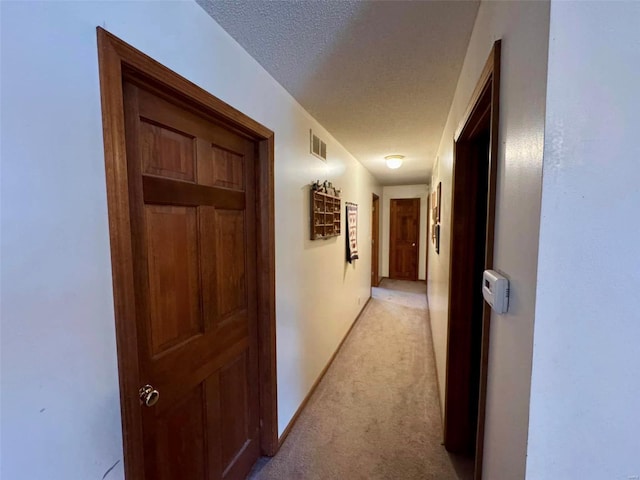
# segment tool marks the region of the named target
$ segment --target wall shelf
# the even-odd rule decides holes
[[[310,205],[311,209],[310,222],[310,236],[311,240],[326,239],[341,235],[341,198],[314,190],[311,190]]]

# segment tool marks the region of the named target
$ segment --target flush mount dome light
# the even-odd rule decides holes
[[[402,165],[404,157],[403,155],[389,155],[384,157],[386,162],[387,167],[390,169],[397,169]]]

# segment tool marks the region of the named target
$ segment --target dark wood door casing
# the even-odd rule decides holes
[[[374,287],[378,286],[380,282],[379,267],[379,241],[380,237],[379,232],[379,222],[380,218],[379,197],[374,193],[372,196],[372,256],[371,279],[371,286]]]
[[[491,310],[480,298],[480,285],[473,282],[479,271],[493,268],[494,241],[499,135],[501,41],[497,40],[494,44],[454,139],[450,260],[447,366],[445,394],[444,443],[449,451],[464,453],[472,450],[475,454],[475,480],[480,480],[482,476]],[[484,248],[481,253],[476,247],[476,242]]]
[[[428,286],[429,274],[429,254],[430,250],[429,245],[429,238],[431,238],[431,208],[431,195],[427,195],[427,206],[425,214],[426,235],[425,242],[426,240],[425,257],[425,280]],[[424,292],[428,300],[428,289]]]
[[[273,455],[278,448],[275,355],[275,301],[273,183],[273,132],[169,70],[99,27],[98,40],[116,327],[126,478],[134,480],[171,477],[167,472],[145,477],[145,441],[144,428],[155,428],[155,469],[161,468],[165,459],[157,458],[162,451],[173,451],[178,463],[168,467],[200,479],[205,464],[229,478],[234,478],[232,462],[239,450],[253,448],[265,455]],[[168,414],[163,425],[148,427],[152,417],[140,405],[138,390],[145,380],[150,377],[162,387],[156,415]],[[174,423],[202,426],[202,415],[210,415],[227,435],[225,443],[214,431],[182,439]],[[197,117],[210,128],[231,131],[224,145],[198,140],[200,135],[188,131],[198,127]],[[239,405],[253,405],[251,414],[233,424],[224,424],[238,413],[224,418],[203,400],[207,395],[231,412]],[[207,170],[207,166],[188,162],[190,148],[196,150],[196,156],[209,154],[223,176]],[[231,250],[230,258],[238,258],[241,250],[255,252],[244,257],[244,264],[213,257],[215,249],[203,248],[203,244],[217,245],[218,249]],[[214,450],[201,444],[207,434],[211,443],[220,445],[221,458],[190,458],[204,452],[208,455]],[[161,320],[155,328],[132,320],[145,311]],[[169,382],[169,371],[179,365],[200,367],[183,370],[180,384]],[[232,281],[226,288],[209,266],[218,265]],[[251,159],[241,174],[233,151]],[[168,112],[172,120],[191,121],[190,126],[162,125]],[[232,351],[210,355],[226,339]],[[228,242],[244,229],[245,244]],[[195,353],[179,355],[182,346],[193,345]],[[257,383],[249,384],[241,380],[248,371]],[[168,263],[182,267],[167,277]],[[173,319],[176,311],[185,312],[178,325]],[[124,135],[128,128],[137,130],[137,135]],[[134,152],[141,152],[137,161],[131,161]],[[145,150],[161,154],[145,157]],[[206,286],[198,298],[198,284]],[[178,293],[169,298],[167,287]],[[206,333],[215,330],[219,339]],[[182,447],[184,455],[175,455]],[[162,157],[169,150],[171,158]]]
[[[389,267],[389,277],[393,279],[412,280],[418,280],[418,262],[420,215],[420,198],[410,198],[408,199],[390,199],[390,232]]]

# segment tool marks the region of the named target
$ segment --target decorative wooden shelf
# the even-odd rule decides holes
[[[311,240],[325,239],[341,235],[341,198],[317,191],[312,190],[310,201],[311,211],[310,220],[310,236]]]

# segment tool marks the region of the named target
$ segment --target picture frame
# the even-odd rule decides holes
[[[436,217],[436,222],[439,223],[441,218],[441,182],[439,182],[437,187],[436,196],[436,210],[437,208]]]
[[[431,192],[431,217],[433,222],[437,224],[437,198],[436,191]]]
[[[431,209],[431,218],[432,222],[431,227],[431,240],[435,247],[436,254],[439,254],[440,246],[440,233],[441,211],[442,184],[440,181],[433,192],[430,193]]]

